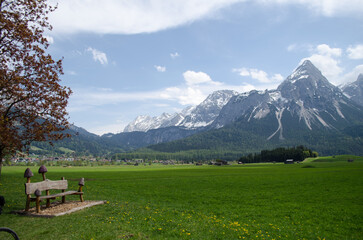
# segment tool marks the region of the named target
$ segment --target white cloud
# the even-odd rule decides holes
[[[316,46],[309,49],[311,56],[308,57],[301,60],[300,65],[304,60],[309,59],[322,73],[330,82],[336,85],[342,84],[355,81],[360,73],[363,73],[363,65],[357,65],[354,69],[346,71],[341,65],[341,60],[346,57],[353,59],[359,59],[363,58],[363,45],[357,45],[353,47],[349,47],[346,51],[347,55],[343,55],[343,50],[340,48],[332,48],[326,44],[321,44]]]
[[[297,44],[291,44],[287,47],[287,51],[291,52],[292,51],[296,50],[297,48]]]
[[[54,42],[54,38],[48,35],[43,36],[45,37],[49,44],[53,44]]]
[[[77,74],[78,73],[72,70],[67,70],[65,73],[69,75],[76,76]]]
[[[353,47],[354,46],[350,46],[347,50],[348,56],[350,59],[363,59],[363,44],[359,44],[361,45],[357,45]]]
[[[166,67],[164,66],[162,66],[154,65],[155,69],[159,72],[165,72],[166,71]]]
[[[96,134],[100,136],[104,134],[111,133],[120,133],[124,129],[127,124],[128,123],[122,123],[116,122],[118,123],[103,125],[98,126],[88,129],[86,129],[90,132]]]
[[[331,48],[329,45],[325,44],[320,44],[311,50],[312,55],[309,57],[302,59],[300,63],[301,64],[304,60],[309,59],[322,73],[328,80],[335,84],[339,82],[341,77],[340,76],[343,72],[344,69],[339,65],[340,63],[340,58],[342,54],[342,50],[339,48]]]
[[[250,2],[253,0],[175,0],[171,1],[159,0],[135,0],[131,1],[123,0],[106,0],[102,1],[96,0],[61,0],[58,5],[58,9],[50,15],[50,22],[54,27],[53,31],[61,34],[68,33],[88,32],[106,34],[127,34],[150,33],[175,27],[189,23],[206,17],[210,17],[219,10],[227,7],[233,4],[243,2]],[[355,15],[360,16],[363,12],[363,5],[361,0],[351,0],[347,1],[339,0],[258,0],[262,7],[266,4],[302,5],[318,14],[326,16],[345,15]],[[49,0],[52,4],[56,4],[57,0]]]
[[[74,92],[70,98],[70,103],[68,109],[69,112],[84,112],[91,111],[93,108],[102,106],[118,104],[129,102],[141,102],[145,101],[150,102],[154,101],[165,106],[164,104],[173,102],[182,105],[196,105],[200,103],[210,94],[214,91],[225,89],[234,90],[240,92],[246,92],[257,88],[250,84],[230,85],[220,82],[213,81],[208,74],[201,72],[187,71],[183,74],[185,82],[178,86],[171,86],[166,88],[153,91],[129,92],[117,92],[111,89],[96,88],[72,89]]]
[[[304,60],[308,59],[318,68],[327,79],[333,83],[336,83],[339,79],[340,74],[343,72],[343,68],[338,64],[340,63],[339,59],[336,59],[330,56],[317,54],[313,54],[313,55],[309,57],[302,60],[301,59],[301,64]]]
[[[92,53],[94,61],[96,61],[97,63],[97,61],[103,65],[107,65],[108,64],[108,60],[106,55],[107,54],[96,49],[90,47],[86,49],[88,50],[87,51]]]
[[[242,68],[240,69],[233,69],[234,72],[239,72],[239,75],[244,76],[242,77],[249,76],[250,76],[250,71],[246,68]]]
[[[203,84],[219,85],[222,83],[212,81],[212,80],[209,75],[203,72],[198,72],[187,70],[189,71],[184,72],[183,75],[185,81],[188,86]]]
[[[250,77],[253,79],[257,80],[258,82],[265,83],[281,82],[284,79],[282,75],[280,74],[275,74],[271,77],[269,77],[267,73],[261,70],[255,69],[239,68],[241,69],[234,69],[231,71],[235,72],[244,77]]]
[[[360,16],[363,12],[363,5],[361,0],[331,0],[257,0],[261,3],[268,4],[289,4],[300,5],[304,6],[313,11],[317,14],[330,17],[340,15],[338,16],[345,15],[355,15]]]
[[[92,32],[106,34],[126,34],[149,33],[166,29],[189,23],[207,16],[211,15],[221,8],[226,7],[234,3],[245,0],[175,0],[171,1],[157,0],[143,1],[145,0],[135,0],[131,1],[123,0],[106,0],[102,1],[96,0],[61,0],[58,5],[58,9],[50,15],[50,21],[56,32],[63,33]],[[54,3],[57,1],[53,0],[50,2]]]
[[[329,45],[325,44],[321,44],[316,47],[316,52],[317,50],[318,54],[330,57],[340,57],[342,53],[342,50],[339,48],[331,48]]]
[[[316,46],[310,44],[298,43],[293,43],[289,45],[286,48],[287,51],[290,52],[302,52],[311,51],[315,51],[316,47]]]
[[[178,52],[174,52],[176,53],[170,53],[171,58],[174,59],[180,56]]]
[[[343,75],[338,83],[339,84],[348,83],[356,81],[359,75],[359,74],[363,74],[363,64],[357,66],[350,72]]]
[[[178,101],[181,105],[196,105],[200,103],[205,99],[207,95],[202,91],[202,89],[191,87],[182,88],[178,87],[172,87],[166,89],[164,94],[163,96],[168,99],[174,99]]]

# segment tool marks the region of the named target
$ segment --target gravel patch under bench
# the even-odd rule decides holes
[[[27,216],[40,217],[54,217],[72,213],[83,209],[86,208],[106,203],[106,201],[86,201],[82,202],[76,201],[69,201],[65,203],[59,202],[61,201],[58,201],[51,203],[50,207],[46,208],[44,204],[41,207],[41,212],[39,213],[36,212],[36,207],[30,208],[28,212],[24,211],[25,210],[18,211],[14,211],[13,213]]]

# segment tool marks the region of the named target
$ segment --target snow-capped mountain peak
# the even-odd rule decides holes
[[[211,94],[200,104],[196,106],[189,106],[185,108],[179,113],[172,114],[164,113],[162,115],[154,117],[146,116],[139,116],[125,127],[124,132],[141,131],[145,132],[149,130],[154,129],[173,126],[177,126],[187,128],[195,128],[204,127],[212,123],[219,114],[220,111],[223,107],[229,100],[233,96],[239,94],[235,91],[227,90],[219,90],[221,91],[216,91]]]
[[[347,122],[345,108],[350,106],[347,102],[349,101],[339,89],[330,83],[314,65],[308,60],[306,60],[287,77],[276,90],[264,91],[252,91],[233,97],[224,107],[212,125],[215,128],[219,128],[236,121],[242,121],[246,124],[267,119],[271,125],[276,125],[275,130],[266,138],[269,140],[277,136],[280,140],[284,139],[284,124],[290,124],[291,119],[297,119],[298,123],[309,130],[316,128],[334,128],[338,123]]]
[[[323,99],[319,99],[320,102],[331,98],[335,98],[336,96],[341,97],[342,94],[340,90],[328,81],[322,74],[309,60],[305,60],[287,79],[280,84],[277,89],[281,92],[282,97],[289,99],[293,99],[296,101],[300,99],[307,99],[305,98],[313,99],[319,96],[323,97]]]
[[[169,121],[175,116],[171,114],[167,113],[163,113],[162,115],[154,117],[143,115],[136,117],[136,119],[130,123],[124,128],[124,132],[141,131],[145,132],[151,129],[153,129],[158,128],[162,126],[164,122]]]
[[[341,87],[341,88],[345,95],[353,101],[363,106],[363,75],[362,73],[358,76],[357,80],[351,83],[345,85]]]
[[[193,128],[204,127],[210,125],[218,116],[221,110],[228,102],[232,97],[238,94],[236,91],[226,90],[220,90],[214,92],[207,97],[204,101],[193,109],[185,118],[179,125],[187,128]]]

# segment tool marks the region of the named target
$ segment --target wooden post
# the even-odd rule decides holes
[[[40,198],[38,195],[36,198],[36,212],[39,213],[40,211]]]
[[[27,179],[27,183],[30,183],[31,182],[31,178],[33,175],[32,170],[31,172],[30,168],[27,168],[24,173],[24,177],[28,178]],[[27,198],[26,202],[25,211],[29,211],[30,205],[30,201],[31,195],[29,194],[27,194]]]
[[[36,198],[36,212],[39,213],[40,211],[40,201],[41,191],[37,189],[35,192]]]
[[[50,199],[47,199],[46,206],[47,208],[50,207]],[[44,171],[42,174],[43,178],[44,181],[46,179]],[[46,190],[46,194],[48,197],[49,193],[49,190]]]
[[[82,193],[80,196],[80,201],[83,202],[84,202],[83,195]],[[80,184],[78,192],[82,192],[83,185],[82,187]]]
[[[27,198],[26,203],[25,211],[29,211],[30,205],[30,201],[31,195],[29,194],[27,194]],[[27,183],[30,183],[31,182],[30,177],[27,177]]]
[[[30,200],[31,196],[32,195],[28,194],[27,197],[25,211],[29,211],[30,205]]]
[[[62,196],[62,203],[65,203],[65,196]],[[63,178],[62,176],[61,180],[65,180],[64,176]],[[62,193],[65,192],[64,188],[63,190],[62,188]]]
[[[50,199],[47,199],[46,207],[48,207],[46,208],[50,207]],[[48,197],[49,193],[49,190],[46,190],[46,194]]]
[[[78,192],[82,192],[82,189],[84,185],[84,178],[81,178],[79,182],[79,188]],[[84,202],[83,195],[84,194],[80,194],[80,201],[83,202]]]

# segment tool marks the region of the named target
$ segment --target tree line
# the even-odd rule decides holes
[[[240,157],[238,161],[240,162],[247,163],[270,162],[283,162],[287,160],[288,159],[292,159],[295,161],[302,161],[306,158],[313,157],[318,157],[318,153],[307,148],[303,146],[296,146],[298,147],[284,148],[283,147],[270,150],[262,150],[260,153],[250,154]]]

